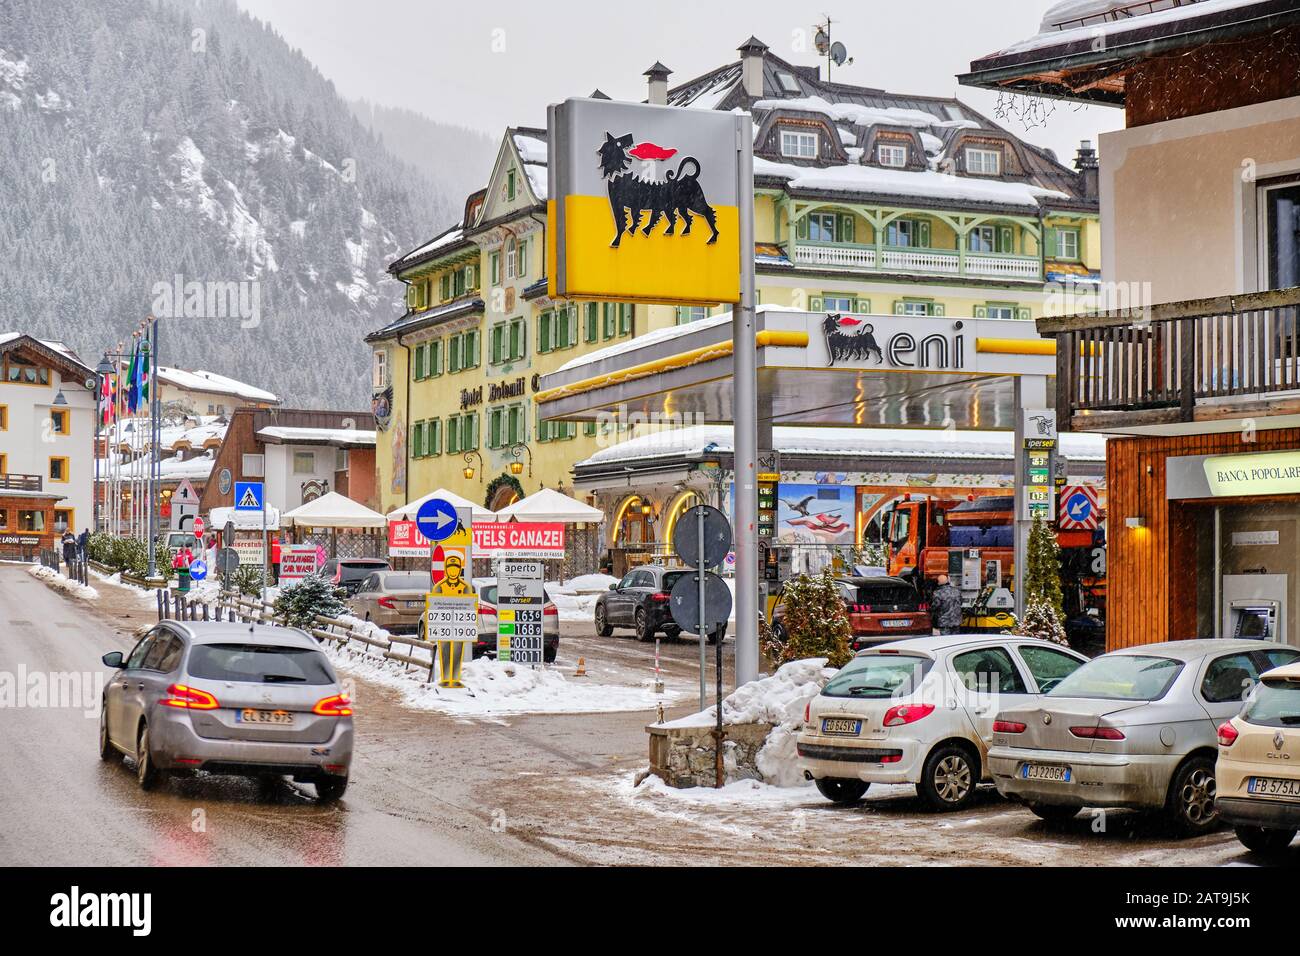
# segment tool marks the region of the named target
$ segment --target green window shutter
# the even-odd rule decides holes
[[[445,274],[440,279],[440,295],[442,300],[448,300],[451,296],[451,289],[450,276]]]
[[[424,376],[426,348],[423,344],[415,347],[413,355],[413,359],[412,378],[417,381],[422,380]]]
[[[450,455],[459,452],[459,437],[461,418],[453,416],[448,418],[447,422],[446,445],[446,453]]]
[[[489,269],[490,283],[494,286],[500,284],[500,256],[499,252],[492,252],[489,257]]]
[[[552,313],[549,309],[540,313],[538,324],[538,337],[537,352],[542,353],[550,352],[551,347],[552,321]]]
[[[583,434],[588,437],[593,437],[596,435],[597,427],[596,422],[583,422]]]
[[[411,442],[411,452],[413,457],[423,457],[424,453],[424,440],[425,426],[424,422],[416,422],[413,426],[413,430]]]
[[[931,316],[942,317],[946,315],[946,308],[944,304],[940,303],[931,303],[929,307],[929,313]]]
[[[502,441],[502,436],[503,414],[500,408],[491,409],[490,415],[489,436],[488,442],[489,448],[497,448],[501,447]]]
[[[465,450],[473,450],[479,448],[479,417],[478,413],[472,413],[469,417],[469,433],[468,444],[465,443],[464,435],[462,435],[462,448]]]
[[[502,360],[502,340],[503,336],[502,332],[503,326],[497,325],[490,330],[490,342],[491,362],[495,364]]]
[[[796,220],[796,239],[808,239],[808,219],[806,215]]]
[[[555,335],[557,348],[562,349],[566,348],[571,344],[570,339],[570,328],[571,308],[566,308],[556,313],[556,326]]]
[[[442,450],[441,419],[434,419],[429,422],[430,429],[428,440],[428,454],[436,456],[441,454]]]
[[[905,300],[896,300],[894,303],[893,313],[896,315],[905,315]]]
[[[930,223],[926,222],[919,222],[916,224],[917,246],[928,249],[931,245],[931,232]]]
[[[472,329],[466,335],[464,363],[464,367],[469,368],[478,367],[481,360],[480,354],[481,350],[481,336],[478,329]]]
[[[633,318],[633,305],[629,303],[622,303],[619,307],[620,311],[619,320],[619,330],[620,334],[626,334],[632,332]]]
[[[824,311],[824,298],[821,296],[811,296],[809,300],[809,311],[818,312]]]
[[[516,360],[522,358],[524,354],[524,323],[520,320],[516,320],[510,324],[510,356],[511,360]]]
[[[1016,307],[1015,314],[1017,319],[1027,321],[1032,320],[1032,310],[1027,307]]]
[[[476,264],[472,264],[467,267],[467,284],[472,290],[478,287],[480,278],[479,273],[479,266]]]
[[[840,214],[839,218],[837,234],[841,242],[851,243],[855,241],[855,222],[853,214]]]
[[[528,276],[528,251],[530,243],[525,239],[519,241],[518,252],[518,266],[517,273],[520,278]]]
[[[677,306],[679,307],[675,307],[675,323],[678,325],[682,325],[687,321],[688,311],[685,307]]]
[[[590,343],[598,340],[598,305],[593,302],[583,304],[584,314],[585,332],[584,337],[586,342]],[[680,323],[680,307],[677,311],[679,325]]]
[[[431,355],[432,365],[431,374],[437,376],[442,375],[444,370],[443,340],[439,339],[431,346]]]
[[[418,291],[416,285],[408,283],[406,291],[406,302],[409,309],[414,309],[418,300]]]
[[[615,316],[613,303],[602,303],[603,317],[603,337],[607,340],[615,335]]]
[[[1011,254],[1015,252],[1014,239],[1014,234],[1012,228],[1003,226],[998,229],[998,253]]]
[[[1049,258],[1057,257],[1060,250],[1059,230],[1054,227],[1049,227],[1045,229],[1043,239],[1045,256]]]
[[[548,441],[548,423],[543,420],[540,408],[536,411],[536,438],[539,443]]]

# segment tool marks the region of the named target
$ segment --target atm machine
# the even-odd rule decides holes
[[[1289,640],[1286,631],[1288,574],[1234,574],[1222,576],[1223,636],[1227,638],[1255,639],[1285,643]]]

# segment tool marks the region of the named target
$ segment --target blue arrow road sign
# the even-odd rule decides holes
[[[234,507],[236,511],[259,511],[263,510],[264,490],[263,482],[235,482]]]
[[[421,534],[430,541],[436,542],[450,537],[456,530],[458,522],[455,506],[443,499],[430,499],[421,505],[416,517],[417,526]]]
[[[1073,521],[1081,523],[1086,521],[1091,515],[1092,505],[1088,496],[1081,492],[1077,492],[1066,502],[1066,512]]]
[[[205,579],[207,571],[207,565],[201,560],[194,560],[189,567],[191,579],[195,581],[200,581]]]

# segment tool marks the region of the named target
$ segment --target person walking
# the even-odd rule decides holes
[[[89,529],[85,528],[81,534],[77,537],[77,542],[80,560],[85,561],[88,554],[88,546],[90,535]]]
[[[962,598],[960,590],[951,584],[949,577],[942,573],[937,580],[937,585],[931,596],[930,605],[935,632],[942,635],[959,633],[962,625]]]
[[[70,529],[64,532],[61,541],[62,555],[67,571],[67,576],[71,577],[73,574],[73,564],[77,561],[78,551],[77,541]]]
[[[273,582],[278,585],[280,576],[281,554],[281,537],[277,536],[271,539],[270,563]]]

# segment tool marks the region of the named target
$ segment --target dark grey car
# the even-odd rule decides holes
[[[103,664],[116,669],[103,694],[99,738],[101,758],[111,760],[120,752],[134,758],[140,787],[150,790],[171,773],[203,772],[252,776],[286,776],[315,785],[320,800],[336,800],[345,793],[352,756],[352,708],[329,661],[311,637],[298,629],[236,623],[164,621],[151,629],[125,658],[119,651],[104,655]]]
[[[595,628],[599,636],[610,636],[616,628],[631,628],[638,640],[646,641],[653,640],[655,633],[662,632],[670,639],[680,636],[681,630],[674,620],[670,608],[670,594],[678,578],[691,571],[679,568],[672,569],[656,565],[646,565],[630,570],[620,582],[610,585],[609,589],[597,597],[594,613]],[[708,643],[713,644],[726,633],[725,625],[707,636]]]

